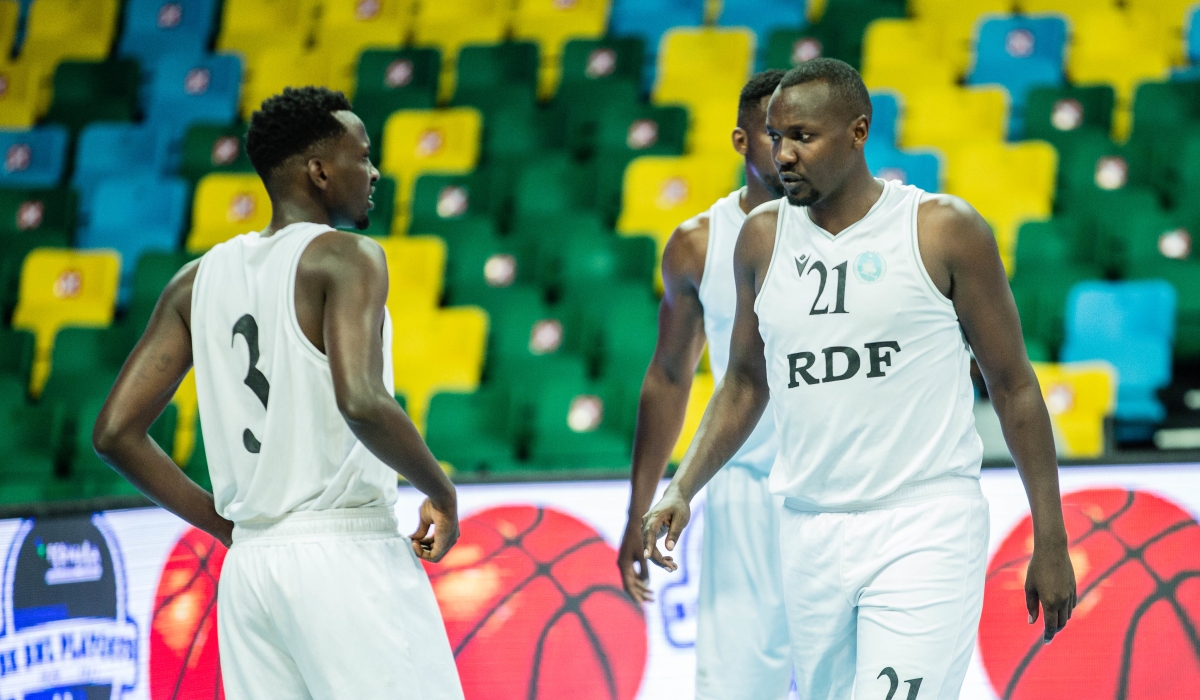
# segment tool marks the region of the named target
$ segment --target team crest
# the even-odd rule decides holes
[[[882,279],[886,271],[886,263],[882,256],[873,250],[859,254],[855,259],[853,269],[855,274],[861,281],[869,283]]]

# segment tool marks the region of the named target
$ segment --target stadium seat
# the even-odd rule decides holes
[[[750,75],[754,65],[755,37],[748,29],[673,29],[664,34],[658,58],[658,71],[652,97],[655,104],[681,104],[686,106],[692,119],[690,141],[694,151],[728,152],[730,134],[735,125],[737,99],[742,87]]]
[[[766,38],[775,30],[802,28],[807,24],[805,2],[794,0],[723,0],[717,24],[730,27],[743,26],[750,28],[762,41],[757,49],[763,52],[767,46]]]
[[[1055,189],[1058,154],[1049,143],[1029,141],[1015,144],[983,143],[967,145],[948,152],[945,191],[960,196],[972,204],[993,228],[1002,257],[1008,269],[1012,271],[1018,227],[1027,220],[1043,219],[1051,215]]]
[[[825,7],[819,20],[803,29],[781,29],[770,34],[766,57],[767,68],[789,69],[803,61],[820,56],[840,59],[861,70],[862,65],[863,41],[867,26],[876,19],[885,18],[898,19],[906,16],[904,3],[868,0],[850,1],[840,0]],[[809,2],[810,20],[815,5]]]
[[[378,162],[384,122],[393,112],[404,109],[431,109],[436,105],[440,72],[440,56],[437,49],[370,49],[362,52],[357,65],[356,89],[353,102],[355,112],[363,120],[372,143],[373,158]]]
[[[643,236],[617,236],[607,233],[600,236],[577,235],[567,238],[557,238],[545,242],[558,244],[541,246],[538,257],[539,277],[543,287],[560,295],[574,289],[596,289],[612,283],[627,282],[649,287],[653,277],[656,260],[656,248],[653,240]]]
[[[289,49],[296,53],[303,51],[306,43],[312,32],[321,3],[317,0],[224,0],[219,32],[216,42],[216,51],[240,53],[248,77],[253,80],[259,52],[278,48]]]
[[[489,333],[489,315],[477,307],[454,307],[438,310],[402,310],[393,316],[393,357],[396,391],[406,396],[408,413],[419,428],[423,428],[430,398],[439,391],[472,392],[478,387]]]
[[[394,49],[400,47],[411,30],[415,0],[371,0],[367,2],[324,2],[316,37],[317,49],[329,60],[327,86],[344,92],[352,98],[356,92],[356,75],[360,55],[366,50]]]
[[[593,204],[594,185],[588,179],[584,170],[566,154],[552,154],[527,164],[522,168],[515,184],[512,215],[517,218],[562,214],[590,209]]]
[[[80,212],[86,216],[91,210],[93,191],[98,183],[105,178],[141,175],[155,176],[166,171],[166,155],[167,141],[153,125],[112,122],[97,122],[87,126],[80,135],[76,152],[75,169],[70,182],[80,195]]]
[[[1005,140],[1008,126],[1008,95],[998,88],[930,88],[911,92],[907,97],[904,107],[903,129],[899,140],[905,148],[922,147],[935,147],[950,152],[958,147],[976,143],[1000,143]]]
[[[388,268],[389,285],[387,305],[394,315],[398,316],[420,310],[433,310],[441,299],[447,251],[445,242],[437,236],[422,235],[420,236],[394,237],[377,239],[384,251]]]
[[[1086,362],[1059,364],[1035,362],[1033,367],[1057,437],[1056,442],[1062,445],[1062,456],[1072,458],[1095,458],[1103,455],[1105,448],[1104,421],[1112,415],[1117,401],[1117,373],[1115,368],[1107,362]]]
[[[149,250],[140,255],[133,273],[130,298],[126,306],[124,315],[115,325],[126,354],[131,350],[144,331],[164,289],[177,272],[193,258],[190,254],[179,252],[168,252]]]
[[[49,373],[51,354],[57,332],[64,326],[105,326],[111,324],[119,287],[121,260],[115,251],[80,251],[43,248],[32,251],[25,259],[21,272],[19,299],[12,320],[13,328],[32,331],[36,337],[35,354],[30,381],[31,394],[39,395]]]
[[[68,126],[73,131],[77,131],[91,121],[131,121],[137,116],[140,73],[137,61],[129,59],[98,62],[63,61],[55,70],[53,81],[53,99],[45,119]]]
[[[73,190],[63,188],[55,190],[30,190],[0,189],[0,239],[6,234],[25,236],[44,233],[50,231],[68,234],[74,231],[76,210],[76,196]]]
[[[39,401],[44,405],[60,404],[57,408],[72,414],[88,398],[103,398],[110,391],[124,359],[123,344],[119,342],[111,327],[63,327],[54,338],[50,375],[39,397]]]
[[[536,269],[529,257],[523,254],[511,238],[501,238],[489,229],[482,228],[475,230],[458,231],[446,236],[448,256],[445,278],[448,304],[471,304],[486,300],[491,289],[502,289],[517,285],[528,284],[536,281]]]
[[[695,27],[703,24],[705,9],[705,0],[614,0],[609,21],[609,34],[618,37],[635,37],[641,39],[647,51],[643,83],[648,84],[654,75],[655,60],[664,34],[674,27]]]
[[[534,466],[542,468],[589,468],[619,470],[628,468],[630,444],[630,436],[613,425],[615,402],[596,385],[588,382],[565,382],[546,383],[533,397],[529,448],[530,460]]]
[[[19,394],[23,398],[27,390],[29,376],[34,354],[34,335],[27,331],[0,328],[0,382],[15,380]],[[0,384],[0,402],[9,397],[4,388],[14,386],[10,384]]]
[[[1019,262],[1010,283],[1019,312],[1024,336],[1028,340],[1034,340],[1053,357],[1063,342],[1066,301],[1072,287],[1077,283],[1101,278],[1103,270],[1093,265],[1086,263],[1067,264],[1051,270],[1041,266],[1023,268]]]
[[[897,144],[898,123],[900,109],[897,95],[886,92],[875,92],[870,95],[872,114],[869,137],[868,141],[875,141],[876,145],[883,144],[895,148]]]
[[[490,195],[496,194],[496,188],[490,186],[489,172],[481,167],[470,174],[456,175],[424,174],[417,178],[414,188],[411,212],[412,218],[409,230],[416,233],[439,233],[444,230],[446,225],[453,227],[459,222],[471,220],[486,221],[485,227],[491,230],[492,226],[489,218],[492,214]]]
[[[135,58],[150,67],[165,54],[181,53],[198,56],[207,50],[213,30],[219,3],[215,0],[127,0],[124,10],[124,24],[118,54]]]
[[[911,184],[929,192],[942,192],[941,176],[942,162],[936,153],[903,151],[890,146],[884,146],[866,148],[865,154],[868,166],[874,176],[886,180],[894,180],[904,184]]]
[[[1173,349],[1175,357],[1182,363],[1194,364],[1200,357],[1200,262],[1193,256],[1186,259],[1172,258],[1164,255],[1157,258],[1147,257],[1133,260],[1127,271],[1128,278],[1135,280],[1165,280],[1175,288],[1177,297],[1177,312],[1175,341]],[[1186,232],[1177,230],[1161,238],[1159,243],[1164,243],[1172,238],[1178,240],[1179,234]],[[1159,251],[1178,253],[1178,246],[1173,250]]]
[[[1013,17],[986,21],[980,27],[974,66],[967,80],[968,85],[1000,84],[1008,91],[1011,99],[1011,122],[1009,133],[1016,135],[1022,134],[1026,100],[1030,91],[1040,85],[1059,86],[1063,81],[1063,59],[1066,36],[1066,24],[1060,17]]]
[[[455,78],[458,55],[461,48],[469,44],[494,44],[503,41],[509,24],[511,3],[500,0],[463,0],[459,2],[420,2],[414,24],[413,41],[416,46],[437,48],[442,56],[441,75],[438,96],[441,101],[447,100],[455,92]]]
[[[198,182],[193,199],[191,230],[186,241],[187,252],[198,253],[205,251],[217,244],[241,234],[264,229],[271,220],[271,204],[261,180],[253,174],[214,173],[204,177]]]
[[[38,100],[43,71],[41,67],[25,62],[0,61],[0,84],[4,89],[0,91],[0,128],[11,129],[25,129],[33,126],[41,112]],[[0,3],[0,8],[7,7],[9,3]]]
[[[683,427],[671,455],[670,462],[676,464],[681,462],[694,437],[707,406],[715,389],[713,376],[709,372],[696,373],[693,378],[688,400]]]
[[[0,148],[4,153],[3,170],[0,174],[0,188],[54,188],[61,182],[67,163],[68,132],[64,127],[56,125],[45,125],[22,131],[0,131]]]
[[[1061,210],[1085,210],[1096,202],[1094,195],[1129,191],[1148,184],[1148,174],[1135,150],[1118,145],[1095,131],[1082,134],[1071,142],[1070,147],[1060,148],[1059,183],[1056,206]]]
[[[1113,9],[1118,4],[1117,0],[1016,0],[1016,10],[1024,14],[1047,13],[1058,13],[1064,15],[1074,23],[1078,22],[1082,17],[1098,9]]]
[[[949,88],[954,85],[961,70],[954,59],[944,55],[938,26],[932,21],[882,18],[870,23],[863,38],[862,51],[862,77],[869,90],[893,90],[904,96],[906,102],[911,102],[915,93]]]
[[[1193,64],[1200,63],[1200,22],[1196,21],[1197,16],[1200,15],[1200,8],[1196,8],[1191,10],[1188,16],[1186,36],[1187,52],[1187,59]]]
[[[133,291],[134,271],[142,255],[151,250],[171,252],[177,249],[184,226],[188,192],[186,182],[179,178],[161,178],[157,176],[127,176],[101,180],[96,186],[88,223],[77,232],[76,245],[84,249],[94,248],[113,249],[119,253],[123,262],[123,272],[119,299],[122,306],[128,303]]]
[[[214,172],[247,173],[253,170],[245,149],[246,126],[240,124],[228,125],[197,123],[188,128],[182,145],[179,172],[181,176],[194,183],[205,175]]]
[[[660,250],[673,230],[683,221],[707,209],[713,201],[728,194],[735,186],[741,164],[739,159],[722,158],[645,156],[633,160],[626,169],[622,191],[622,209],[615,228],[623,234],[649,234],[655,238]]]
[[[469,172],[474,168],[479,155],[482,118],[478,110],[466,106],[441,110],[404,110],[395,113],[385,122],[380,170],[396,179],[397,212],[402,216],[407,212],[415,179],[426,172],[455,174]],[[406,221],[397,230],[405,230]]]
[[[22,62],[34,62],[39,65],[41,85],[38,98],[39,113],[49,106],[52,95],[51,77],[55,67],[61,60],[101,60],[107,57],[116,31],[116,23],[121,3],[117,0],[38,0],[30,5],[25,22],[25,32],[21,50]]]
[[[1130,109],[1135,87],[1139,82],[1164,80],[1168,77],[1170,68],[1169,53],[1154,28],[1139,16],[1113,9],[1093,11],[1079,17],[1074,29],[1073,40],[1068,60],[1068,74],[1074,84],[1105,83],[1113,85],[1117,97],[1114,115],[1114,134],[1119,138],[1127,137],[1130,129]]]
[[[1118,398],[1115,416],[1118,420],[1155,425],[1165,418],[1166,410],[1154,393],[1168,384],[1171,377],[1171,347],[1175,329],[1176,293],[1170,284],[1160,279],[1136,282],[1086,282],[1078,284],[1071,290],[1067,303],[1066,336],[1061,355],[1062,361],[1106,360],[1116,367],[1119,379]]]
[[[487,115],[495,108],[525,104],[532,105],[536,100],[539,68],[538,45],[532,42],[507,42],[499,44],[484,46],[479,45],[465,46],[458,55],[456,86],[452,104],[460,106],[475,106]]]
[[[0,4],[0,53],[5,56],[12,54],[24,4],[18,0],[3,0]]]
[[[538,44],[540,59],[540,66],[538,74],[538,93],[541,98],[549,98],[557,88],[561,74],[564,47],[569,40],[596,39],[604,35],[608,22],[610,0],[576,0],[572,2],[563,2],[559,0],[517,0],[512,20],[513,37],[520,41],[532,41]]]
[[[251,114],[259,108],[264,100],[283,91],[288,86],[329,85],[331,66],[330,57],[323,51],[298,52],[290,47],[279,46],[258,51],[254,70],[249,73],[249,79],[244,87],[240,111],[242,119],[248,122]]]
[[[1042,87],[1032,89],[1027,98],[1023,122],[1025,138],[1047,140],[1061,150],[1086,132],[1096,132],[1107,138],[1111,131],[1115,94],[1112,87],[1107,85],[1094,86]]]
[[[980,18],[1011,12],[1012,0],[915,0],[909,4],[912,15],[919,20],[931,22],[936,28],[935,34],[939,52],[960,74],[967,70],[971,61],[971,54]]]
[[[1084,227],[1080,219],[1068,216],[1060,215],[1041,221],[1029,221],[1020,226],[1014,253],[1015,267],[1018,272],[1036,272],[1041,275],[1047,275],[1056,268],[1063,268],[1078,264],[1091,264],[1097,261],[1096,247],[1092,229]],[[1095,275],[1098,279],[1103,276],[1100,270],[1096,270]]]
[[[1186,221],[1178,213],[1165,211],[1151,196],[1146,198],[1125,198],[1106,207],[1102,215],[1094,217],[1094,233],[1098,252],[1097,261],[1109,271],[1125,277],[1135,265],[1163,259],[1185,259],[1190,255],[1191,236],[1186,227]]]
[[[435,394],[430,401],[425,438],[430,449],[439,460],[449,463],[460,473],[508,473],[526,468],[518,460],[513,417],[508,409],[507,393],[496,389],[481,389],[473,393],[456,393],[444,392]]]
[[[228,54],[216,54],[198,58],[171,54],[159,60],[155,69],[146,107],[147,120],[152,123],[165,127],[171,138],[181,141],[190,125],[203,122],[228,125],[236,119],[242,78],[242,66],[239,57]]]
[[[567,42],[563,49],[561,81],[557,93],[558,100],[569,103],[598,86],[614,83],[624,83],[632,85],[635,91],[640,91],[639,87],[645,58],[645,46],[639,38],[610,38],[600,39],[577,39]]]

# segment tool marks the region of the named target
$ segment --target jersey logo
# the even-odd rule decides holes
[[[867,251],[857,256],[854,261],[854,273],[861,281],[869,283],[878,281],[883,278],[886,271],[886,263],[882,256],[878,253],[873,251]]]

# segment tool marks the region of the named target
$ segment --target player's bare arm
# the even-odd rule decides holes
[[[296,315],[304,334],[328,357],[338,407],[355,436],[377,457],[429,497],[420,508],[420,525],[412,537],[415,552],[423,559],[437,562],[452,547],[458,536],[456,492],[408,416],[399,406],[383,382],[384,361],[381,337],[388,286],[386,259],[380,246],[367,237],[333,230],[314,239],[301,257],[297,270]]]
[[[684,422],[692,382],[705,342],[702,308],[698,294],[706,259],[709,231],[708,213],[688,219],[673,232],[664,249],[662,267],[664,292],[659,311],[657,344],[642,385],[632,456],[632,488],[626,529],[619,552],[618,562],[625,590],[636,602],[650,602],[653,598],[647,582],[649,572],[643,555],[642,518],[650,507],[658,483],[662,478]]]
[[[144,333],[123,367],[94,426],[92,441],[98,455],[150,499],[187,522],[210,534],[227,546],[231,545],[233,524],[215,511],[213,496],[190,479],[148,434],[148,430],[170,401],[183,378],[192,365],[190,322],[192,288],[199,262],[192,262],[177,273],[162,293]]]
[[[1040,602],[1047,643],[1066,625],[1076,602],[1075,578],[1067,547],[1068,543],[1061,508],[1057,465],[1050,420],[1025,348],[1017,311],[994,238],[987,224],[966,202],[954,197],[934,196],[921,203],[918,215],[918,234],[922,258],[935,284],[952,301],[986,383],[1007,442],[1026,489],[1034,524],[1034,551],[1026,577],[1026,599],[1030,624],[1038,618]]]
[[[737,291],[737,306],[731,340],[728,370],[709,403],[696,434],[679,468],[661,499],[643,518],[643,544],[646,558],[672,572],[678,566],[671,557],[660,552],[657,546],[658,538],[666,535],[665,549],[672,551],[690,517],[690,500],[737,451],[753,431],[769,401],[763,343],[754,306],[757,293],[762,285],[774,247],[778,203],[772,202],[757,207],[749,216],[740,233],[734,255],[734,274]]]

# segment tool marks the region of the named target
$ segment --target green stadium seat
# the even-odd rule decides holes
[[[1195,259],[1180,260],[1150,257],[1135,260],[1129,265],[1128,279],[1165,279],[1174,286],[1177,294],[1176,323],[1174,354],[1178,360],[1190,363],[1200,360],[1200,262]]]
[[[27,235],[52,232],[68,235],[74,231],[77,206],[76,192],[69,189],[55,189],[53,190],[0,190],[0,236],[7,234]]]
[[[597,385],[584,381],[565,381],[545,384],[535,395],[532,409],[529,448],[530,460],[535,467],[565,469],[601,469],[610,470],[627,469],[630,461],[630,436],[617,429],[613,424],[620,420],[610,415],[609,401]]]
[[[474,473],[507,473],[524,469],[518,460],[516,439],[512,417],[505,392],[494,389],[481,389],[474,393],[438,393],[433,396],[428,412],[425,438],[430,449],[438,459],[450,463],[457,472]]]
[[[115,355],[127,355],[132,349],[143,332],[164,289],[180,268],[192,260],[193,256],[186,253],[171,253],[152,251],[139,256],[133,275],[132,292],[124,317],[114,324],[112,332],[118,338],[112,342],[120,344],[120,351]]]
[[[0,374],[0,456],[0,483],[13,478],[48,477],[54,474],[54,465],[48,441],[39,440],[39,436],[48,439],[49,435],[39,435],[35,429],[37,425],[33,419],[35,410],[27,404],[27,382],[18,376]]]
[[[1059,147],[1058,187],[1055,207],[1059,211],[1097,212],[1096,203],[1145,188],[1150,184],[1148,165],[1138,150],[1120,146],[1099,132],[1089,131],[1073,139],[1070,144]]]
[[[27,386],[34,353],[34,337],[32,333],[22,330],[16,330],[5,327],[0,327],[0,381],[5,381],[11,378],[22,382]]]
[[[1169,213],[1148,199],[1127,199],[1120,206],[1111,208],[1097,219],[1097,232],[1100,238],[1098,249],[1102,254],[1098,257],[1101,265],[1121,276],[1126,276],[1133,265],[1165,258],[1164,250],[1171,252],[1190,248],[1190,236],[1179,217]]]
[[[1022,269],[1019,265],[1011,281],[1011,287],[1019,312],[1023,333],[1029,346],[1032,340],[1040,344],[1041,352],[1053,357],[1063,342],[1066,302],[1070,288],[1078,282],[1103,278],[1102,270],[1092,265],[1078,263],[1050,270]]]
[[[600,238],[610,235],[610,230],[596,214],[578,211],[557,214],[524,216],[513,220],[510,227],[509,238],[536,272],[534,276],[541,284],[550,279],[551,266],[561,254],[557,252],[566,241],[578,238]]]
[[[589,365],[601,379],[624,379],[640,383],[657,338],[657,302],[649,285],[619,281],[602,284],[582,285],[566,289],[559,306],[559,315],[567,322],[569,348],[587,357]]]
[[[620,236],[611,233],[604,235],[582,235],[546,240],[539,249],[539,280],[544,288],[557,296],[569,289],[589,289],[615,282],[627,282],[652,287],[656,257],[655,240],[644,236]]]
[[[194,183],[205,175],[214,172],[254,172],[245,149],[246,126],[241,124],[197,124],[189,127],[183,142],[180,175]]]
[[[635,157],[650,155],[683,155],[689,123],[687,110],[679,106],[658,107],[634,103],[616,103],[604,106],[598,111],[594,129],[589,139],[586,131],[579,134],[579,141],[571,146],[578,157],[594,158],[596,207],[607,220],[615,220],[621,206],[621,192],[625,168]]]
[[[510,163],[534,156],[548,145],[547,134],[549,130],[546,122],[548,115],[531,103],[519,101],[513,104],[502,104],[490,109],[484,109],[486,115],[482,146],[484,157],[495,163]]]
[[[593,207],[595,189],[593,179],[586,169],[566,155],[557,153],[542,157],[523,166],[515,184],[513,199],[513,217],[517,219],[558,215],[588,210]]]
[[[803,29],[782,29],[772,32],[767,40],[766,68],[791,69],[805,60],[817,57],[837,58],[850,64],[857,69],[861,68],[863,38],[867,25],[876,19],[887,18],[903,18],[905,14],[904,3],[881,0],[845,0],[828,4],[822,17],[819,21]]]
[[[1181,213],[1195,222],[1200,222],[1200,198],[1196,197],[1196,192],[1200,190],[1200,131],[1189,130],[1178,149],[1174,179],[1167,187],[1170,200]]]
[[[92,446],[92,429],[104,403],[105,397],[101,396],[88,400],[81,408],[70,451],[70,472],[72,479],[87,497],[114,496],[131,496],[140,494],[136,488],[97,456]],[[150,427],[149,434],[168,455],[172,453],[177,417],[177,407],[169,403],[162,413]]]
[[[645,51],[643,41],[637,38],[610,38],[600,39],[578,39],[567,42],[564,48],[562,59],[562,74],[558,94],[559,98],[573,99],[599,85],[609,83],[624,83],[636,86],[641,83],[643,67],[645,62]]]
[[[40,402],[44,404],[59,403],[70,406],[77,406],[90,397],[107,395],[125,358],[125,346],[116,328],[90,328],[69,327],[61,329],[55,338],[51,364],[51,372],[40,397]]]
[[[34,249],[40,247],[65,248],[71,243],[68,232],[50,230],[31,234],[11,234],[0,233],[0,317],[9,318],[17,303],[21,268],[25,257]]]
[[[492,185],[491,172],[484,168],[478,168],[473,173],[465,175],[447,175],[429,174],[420,176],[415,183],[409,232],[418,233],[439,233],[447,229],[456,227],[456,223],[471,220],[483,222],[502,212],[504,203]],[[474,223],[469,226],[482,226],[482,223]]]
[[[388,115],[403,109],[432,109],[436,103],[438,82],[441,69],[440,52],[432,48],[415,49],[373,49],[364,51],[360,57],[357,70],[357,86],[353,102],[355,112],[363,120],[372,143],[372,154],[378,157],[383,127]]]
[[[458,54],[456,70],[457,80],[452,104],[475,106],[488,118],[496,109],[513,105],[532,105],[536,102],[538,73],[538,45],[531,42],[508,42],[494,45],[467,45]]]
[[[1064,217],[1057,217],[1047,221],[1029,222],[1022,225],[1019,230],[1014,257],[1016,270],[1052,270],[1058,267],[1075,263],[1077,258],[1074,242],[1075,220]]]
[[[91,121],[131,121],[138,116],[138,93],[141,82],[140,69],[136,60],[126,58],[100,62],[64,61],[55,68],[53,83],[53,101],[46,116],[48,121],[64,124],[75,133]]]
[[[487,297],[491,289],[501,289],[534,281],[535,275],[529,259],[520,253],[512,240],[499,238],[488,225],[487,229],[470,230],[443,236],[447,244],[447,262],[445,274],[446,302],[452,305],[475,303]]]
[[[1107,137],[1111,131],[1115,94],[1113,88],[1107,84],[1081,87],[1040,87],[1032,89],[1027,98],[1024,121],[1026,138],[1046,140],[1061,148],[1081,133],[1096,132]]]

